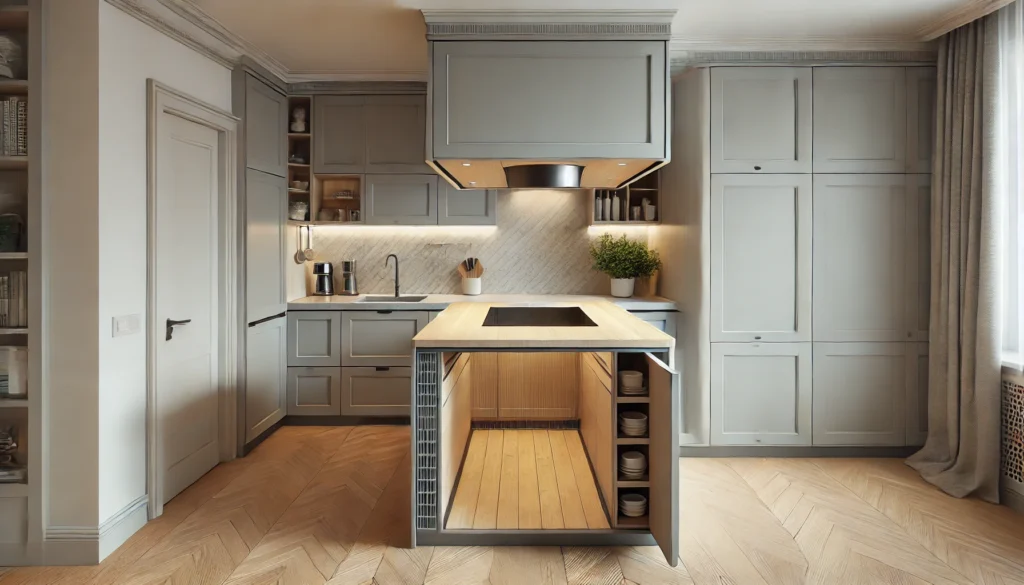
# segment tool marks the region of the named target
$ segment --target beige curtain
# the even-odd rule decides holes
[[[999,14],[993,14],[949,33],[939,42],[936,147],[933,157],[931,239],[931,299],[929,357],[929,432],[925,447],[908,460],[908,464],[918,470],[924,478],[955,497],[973,495],[997,503],[1000,471],[1000,414],[1001,328],[999,315],[1000,177],[995,155],[1000,147],[999,93],[1000,43]]]

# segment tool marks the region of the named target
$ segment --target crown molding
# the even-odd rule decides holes
[[[414,82],[425,83],[427,79],[427,69],[418,70],[368,70],[346,71],[318,70],[305,70],[291,71],[283,78],[291,85],[311,83],[354,82]]]
[[[600,40],[628,39],[667,40],[671,34],[671,26],[676,10],[539,10],[530,11],[510,10],[474,10],[426,9],[421,11],[425,20],[428,40],[469,40],[474,39],[505,40],[577,40],[581,39]]]
[[[936,43],[905,37],[850,38],[842,39],[823,37],[809,37],[796,39],[779,37],[749,37],[741,40],[715,37],[697,38],[674,35],[670,42],[670,53],[674,55],[691,52],[778,52],[782,51],[791,52],[825,51],[830,52],[883,51],[934,52],[938,49]]]
[[[755,65],[821,66],[826,65],[919,65],[935,64],[936,51],[854,51],[824,50],[790,51],[680,51],[671,55],[671,71],[673,75],[693,67]]]
[[[944,14],[936,20],[918,30],[915,36],[926,41],[931,41],[953,30],[998,10],[1007,5],[1011,4],[1014,0],[973,0],[959,7]]]
[[[301,82],[289,83],[287,93],[291,95],[314,95],[318,94],[335,95],[425,95],[427,91],[427,81],[408,81],[368,80],[364,77],[353,80],[314,80]]]

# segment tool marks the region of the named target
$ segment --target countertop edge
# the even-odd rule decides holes
[[[366,302],[358,300],[366,295],[347,297],[325,297],[309,296],[287,302],[287,310],[292,311],[341,310],[440,311],[457,302],[541,303],[550,302],[568,302],[602,300],[610,302],[628,311],[679,311],[677,303],[669,299],[658,297],[642,297],[620,298],[598,295],[518,295],[485,295],[475,296],[453,295],[428,295],[424,301],[414,303],[398,302]]]

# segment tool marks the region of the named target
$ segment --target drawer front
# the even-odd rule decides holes
[[[342,372],[341,412],[344,415],[361,416],[406,416],[410,415],[412,376],[410,367],[370,367],[343,367]]]
[[[353,311],[341,312],[342,318],[342,345],[343,349],[341,365],[348,367],[355,366],[385,366],[412,367],[412,339],[428,322],[428,314],[424,311],[365,312]]]
[[[341,415],[341,385],[342,367],[288,367],[287,394],[287,415]]]
[[[341,366],[341,311],[290,311],[287,318],[288,322],[287,342],[288,346],[288,366],[332,367]]]

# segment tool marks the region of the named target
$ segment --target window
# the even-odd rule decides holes
[[[1024,238],[1020,233],[1024,220],[1024,150],[1024,33],[1024,3],[1017,1],[998,12],[1000,67],[998,85],[998,124],[996,128],[1000,130],[996,145],[996,178],[995,192],[1008,195],[999,203],[1005,206],[1002,214],[1002,304],[1004,364],[1024,370],[1024,295]]]

